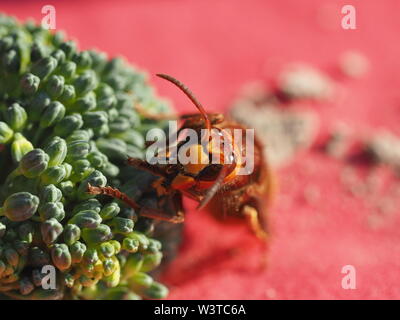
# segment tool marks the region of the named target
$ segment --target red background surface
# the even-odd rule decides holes
[[[108,52],[110,56],[121,55],[153,74],[160,72],[173,75],[187,84],[209,110],[225,110],[243,84],[252,80],[272,78],[285,63],[300,61],[310,63],[331,73],[340,54],[349,49],[356,49],[366,55],[372,65],[369,74],[360,80],[341,80],[340,85],[340,101],[311,107],[320,114],[322,136],[336,121],[343,121],[362,134],[370,128],[385,127],[399,133],[400,105],[400,46],[399,42],[400,20],[400,1],[356,0],[347,1],[293,0],[268,1],[210,0],[85,1],[35,1],[0,1],[0,10],[23,19],[31,17],[41,20],[41,7],[46,4],[55,5],[57,12],[57,29],[63,29],[72,37],[78,39],[82,49],[95,47]],[[263,249],[243,225],[221,225],[205,213],[192,210],[187,215],[184,244],[179,257],[163,276],[171,291],[169,298],[174,299],[361,299],[400,298],[400,209],[383,221],[378,228],[372,228],[368,222],[369,212],[364,200],[355,198],[344,191],[338,179],[344,164],[328,157],[315,149],[299,155],[291,165],[279,171],[281,191],[272,210],[271,218],[272,238],[268,255],[268,268],[259,268]],[[179,111],[194,111],[185,97],[169,84],[152,76],[152,81],[162,95],[171,98]],[[357,30],[345,30],[341,28],[341,7],[346,4],[353,4],[357,11]],[[350,263],[357,271],[357,290],[343,290],[341,268]],[[304,200],[304,189],[311,185],[320,189],[320,196],[311,204]]]

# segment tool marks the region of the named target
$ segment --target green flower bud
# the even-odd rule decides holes
[[[111,219],[115,217],[119,214],[120,210],[120,209],[119,205],[115,202],[111,202],[103,206],[103,207],[100,212],[100,215],[103,220],[107,220]]]
[[[95,286],[98,281],[99,280],[97,280],[93,278],[88,277],[84,275],[82,275],[79,279],[79,283],[84,287],[91,287]]]
[[[132,145],[127,145],[127,150],[126,157],[138,158],[142,158],[143,156],[143,152],[138,148]]]
[[[33,241],[33,237],[35,232],[33,225],[29,222],[25,222],[25,223],[19,225],[18,229],[18,233],[19,237],[22,241],[26,241],[26,242],[30,243]]]
[[[44,221],[52,219],[56,219],[57,221],[61,221],[63,220],[65,216],[64,205],[60,202],[50,202],[43,204],[39,207],[38,211],[42,221]]]
[[[115,254],[118,254],[121,250],[121,246],[120,242],[119,242],[116,240],[112,240],[107,243],[110,243],[112,245],[113,245],[115,252]]]
[[[162,247],[162,245],[160,241],[153,239],[149,239],[149,244],[147,250],[147,252],[154,253],[156,253],[160,251]]]
[[[13,136],[14,132],[13,131],[5,122],[0,121],[0,144],[5,144],[11,140]]]
[[[41,224],[41,232],[43,241],[48,245],[54,243],[61,234],[63,231],[63,227],[56,219],[52,218]]]
[[[83,119],[85,127],[90,128],[92,129],[96,136],[100,136],[108,134],[109,130],[108,125],[108,120],[107,113],[103,111],[97,111],[95,112],[87,112],[83,115]]]
[[[134,291],[141,290],[147,288],[149,288],[154,282],[153,278],[147,274],[146,274],[142,272],[138,272],[129,279],[129,285]]]
[[[50,258],[48,254],[44,251],[38,247],[31,247],[29,251],[29,260],[30,264],[34,267],[39,267],[44,265],[48,265],[50,262]]]
[[[113,235],[109,226],[102,224],[99,225],[99,226],[93,229],[86,228],[82,229],[82,237],[85,241],[86,243],[93,244],[99,243],[110,240],[113,236]]]
[[[132,220],[124,218],[118,217],[114,217],[116,218],[113,218],[110,224],[111,228],[112,226],[113,233],[120,234],[125,234],[129,233],[133,231],[134,224]]]
[[[118,118],[119,114],[118,110],[115,108],[111,108],[107,110],[106,110],[109,120],[109,122],[113,122],[114,121]]]
[[[107,62],[107,63],[104,70],[104,74],[108,75],[118,73],[118,71],[123,69],[124,67],[124,62],[122,58],[120,57],[116,57],[111,59]]]
[[[149,299],[161,299],[165,298],[168,294],[168,288],[161,284],[157,282],[154,282],[150,287],[146,289],[142,292],[144,296],[145,297]]]
[[[72,141],[67,143],[68,150],[67,154],[68,158],[68,160],[73,161],[73,160],[82,159],[86,157],[90,150],[90,146],[89,142],[83,140],[79,140],[77,141]]]
[[[115,96],[114,91],[109,85],[103,83],[101,84],[100,84],[96,90],[97,101],[97,105],[99,109],[103,110],[107,110],[112,108],[116,105],[117,101]]]
[[[83,260],[86,264],[91,265],[95,264],[99,259],[98,255],[97,250],[93,248],[90,248],[86,250],[83,257]]]
[[[58,62],[58,66],[61,62],[62,63],[66,60],[66,56],[65,52],[59,49],[56,50],[51,53],[51,57],[52,55]]]
[[[60,44],[59,48],[65,52],[66,56],[67,59],[73,58],[71,57],[76,53],[77,49],[76,43],[73,41],[68,41]]]
[[[102,280],[105,284],[107,287],[111,288],[115,287],[119,284],[120,280],[121,273],[120,271],[120,267],[117,263],[116,270],[109,276],[104,277]]]
[[[141,149],[145,148],[145,141],[143,135],[139,132],[135,130],[130,129],[123,132],[122,131],[114,130],[113,127],[113,123],[109,126],[113,136],[114,137],[121,139],[130,144]],[[117,134],[113,133],[116,132],[121,132]]]
[[[117,262],[116,264],[115,260],[108,258],[109,259],[105,259],[103,262],[104,275],[107,277],[107,276],[111,276],[113,272],[117,269]]]
[[[102,96],[98,96],[97,99],[97,105],[98,109],[106,111],[113,109],[116,106],[117,102],[116,98],[114,94],[111,95]]]
[[[66,174],[65,179],[67,179],[71,176],[72,170],[72,166],[68,163],[64,162],[61,166],[63,166],[65,170]]]
[[[108,157],[99,151],[91,151],[87,156],[87,158],[90,162],[92,166],[96,168],[100,168],[104,166],[108,161]]]
[[[19,166],[20,171],[25,177],[29,178],[33,178],[37,177],[46,170],[48,165],[49,157],[42,149],[33,149],[33,150],[24,155],[21,160]]]
[[[76,113],[67,116],[63,118],[60,122],[57,123],[54,129],[54,133],[59,136],[62,137],[66,137],[76,130],[80,129],[83,125],[83,120],[81,115]]]
[[[56,69],[58,61],[53,57],[49,56],[41,59],[38,61],[32,66],[31,73],[37,76],[41,79],[43,79],[49,75]]]
[[[62,103],[67,104],[71,103],[76,97],[76,94],[74,86],[67,84],[65,86],[64,84],[64,89],[59,99]]]
[[[84,141],[89,142],[89,141],[93,136],[93,132],[92,134],[91,130],[76,130],[67,138],[67,142],[80,141]]]
[[[59,184],[59,187],[62,192],[63,196],[67,198],[73,198],[75,195],[75,184],[71,181],[67,180],[69,181],[64,181]]]
[[[14,140],[11,146],[11,154],[14,162],[19,162],[25,154],[26,154],[34,149],[33,146],[30,141],[29,141],[21,134],[17,132],[14,136]]]
[[[99,214],[96,212],[92,210],[84,210],[80,212],[79,212],[72,217],[69,221],[68,223],[71,224],[75,224],[79,226],[81,228],[97,228],[100,224],[102,220]]]
[[[128,119],[120,117],[111,122],[110,125],[109,124],[111,134],[114,136],[117,134],[124,133],[128,131],[131,127],[131,125]],[[123,140],[127,141],[126,139]]]
[[[110,160],[114,160],[125,161],[127,158],[127,147],[126,143],[121,140],[117,139],[109,139],[101,138],[97,140],[96,144],[99,150],[107,156]]]
[[[85,201],[80,203],[79,205],[75,206],[73,210],[73,214],[75,214],[81,211],[88,210],[94,211],[97,213],[99,213],[102,207],[102,206],[98,200],[94,198],[93,199],[89,199]]]
[[[91,67],[92,61],[90,54],[86,51],[81,51],[83,52],[75,53],[75,54],[72,59],[77,65],[79,69],[86,69]]]
[[[101,243],[98,250],[101,255],[106,258],[109,258],[115,255],[116,254],[115,247],[112,243],[108,242],[104,242],[102,243]]]
[[[56,136],[49,141],[44,148],[44,151],[48,154],[50,159],[49,158],[48,166],[50,167],[57,166],[63,163],[67,155],[67,144],[65,140],[61,138]]]
[[[162,257],[162,253],[160,252],[158,252],[154,254],[146,254],[144,257],[143,266],[142,264],[141,271],[143,272],[147,272],[152,270],[156,268],[161,262]]]
[[[149,245],[149,238],[148,238],[143,234],[139,232],[135,231],[134,231],[125,236],[129,237],[128,238],[137,240],[139,243],[139,250],[143,251],[147,250],[147,249]]]
[[[98,80],[96,75],[92,70],[89,70],[85,71],[74,80],[74,84],[76,91],[78,95],[83,95],[91,91],[96,88]]]
[[[59,165],[57,166],[49,167],[41,174],[40,179],[42,183],[42,184],[46,185],[51,184],[57,184],[64,180],[66,176],[66,170],[64,166],[63,165]]]
[[[45,47],[41,44],[37,42],[35,42],[32,44],[30,57],[32,62],[36,62],[45,57],[46,53],[46,51]]]
[[[57,202],[61,200],[62,196],[62,194],[61,190],[56,187],[52,184],[51,184],[42,188],[40,195],[40,199],[43,203],[50,202]]]
[[[68,273],[64,274],[64,282],[66,286],[66,287],[71,288],[74,286],[75,280],[74,276]]]
[[[54,46],[59,47],[65,40],[66,36],[64,32],[62,31],[58,31],[54,33],[53,38],[53,42]]]
[[[22,107],[17,103],[13,103],[12,105],[5,110],[4,117],[6,121],[9,125],[14,131],[21,131],[24,127],[26,123],[27,118],[27,114],[24,108]]]
[[[78,98],[73,105],[72,108],[75,112],[82,113],[93,110],[96,108],[96,98],[94,92],[92,92],[92,91]]]
[[[82,180],[89,176],[95,169],[91,167],[91,163],[87,160],[86,159],[82,159],[74,162],[73,167],[73,172],[71,178],[72,181],[77,182]]]
[[[77,67],[75,63],[71,61],[67,61],[63,63],[62,62],[58,69],[58,73],[64,77],[66,79],[70,79],[75,75]]]
[[[132,105],[131,107],[132,102],[130,100],[130,106],[126,107],[123,107],[123,108],[119,110],[119,116],[124,118],[128,119],[131,124],[132,129],[133,128],[137,128],[140,126],[141,122],[140,117],[136,112],[132,112]]]
[[[87,192],[87,188],[89,184],[93,186],[102,187],[106,186],[107,182],[107,181],[106,177],[100,172],[101,171],[95,170],[84,180],[81,182],[78,188],[78,197],[83,200],[95,197],[95,196],[88,193]]]
[[[20,68],[21,60],[20,62],[20,57],[16,50],[10,50],[2,55],[2,64],[3,70],[4,70],[9,73],[13,73],[15,74],[19,72]]]
[[[122,165],[128,156],[142,157],[145,145],[143,137],[147,130],[165,124],[139,115],[132,107],[139,102],[147,109],[162,113],[164,104],[149,86],[145,75],[130,67],[121,59],[109,60],[105,54],[95,51],[78,52],[74,42],[67,42],[61,33],[54,34],[31,22],[20,25],[16,20],[0,14],[0,160],[2,167],[0,174],[4,181],[0,193],[0,250],[0,288],[3,295],[23,299],[63,299],[63,294],[72,299],[132,299],[162,297],[166,289],[144,273],[158,265],[161,258],[161,243],[146,236],[151,233],[152,219],[142,218],[136,226],[138,217],[134,210],[119,206],[120,201],[110,202],[110,198],[88,194],[88,184],[99,186],[112,185],[133,196],[153,179]],[[41,270],[43,265],[53,265],[63,271],[57,271],[57,290],[45,290],[41,288],[42,277]],[[17,201],[14,207],[6,206],[9,198],[18,196],[22,191],[33,199],[33,203]],[[11,212],[14,216],[12,221],[6,215]]]
[[[46,128],[51,126],[55,124],[61,120],[64,117],[65,113],[65,109],[64,105],[57,101],[53,101],[47,106],[43,112],[40,122],[40,127],[42,128]]]
[[[105,295],[103,297],[102,295],[102,300],[123,300],[127,301],[136,300],[141,300],[140,296],[134,293],[127,288],[121,287],[115,287],[117,288],[108,289]]]
[[[125,238],[124,237],[122,244],[122,249],[127,251],[130,253],[134,253],[138,251],[139,247],[139,242],[137,239]]]
[[[63,92],[65,83],[65,80],[63,76],[55,75],[51,75],[48,79],[46,84],[46,88],[49,95],[54,99],[56,99],[60,97]]]
[[[64,237],[64,242],[69,246],[73,244],[80,239],[81,231],[81,230],[77,225],[73,224],[68,224],[64,229],[63,235]]]
[[[92,68],[96,70],[96,71],[100,73],[104,67],[107,61],[107,56],[106,54],[102,52],[98,52],[94,50],[88,50],[89,55],[90,54],[92,61]]]
[[[42,92],[38,92],[32,99],[30,103],[27,108],[29,116],[29,119],[33,121],[39,121],[41,118],[43,112],[47,106],[51,103],[51,99],[50,98],[46,93]]]
[[[13,37],[11,36],[6,36],[1,39],[0,40],[0,51],[3,52],[7,51],[12,48],[14,41]]]
[[[109,177],[114,177],[118,176],[119,172],[120,172],[119,167],[115,165],[110,162],[107,162],[102,169],[103,174]]]
[[[70,251],[72,259],[72,263],[76,264],[81,262],[83,258],[87,248],[86,249],[86,245],[78,241],[70,245]]]
[[[32,95],[37,92],[38,89],[40,84],[40,78],[36,76],[31,73],[27,73],[23,75],[20,81],[20,86],[23,93],[27,95]]]
[[[60,271],[64,271],[70,268],[72,262],[72,258],[67,245],[65,244],[56,244],[51,248],[51,252],[52,260],[54,264]]]
[[[2,208],[0,208],[0,215],[6,216],[9,220],[14,221],[24,221],[32,217],[35,213],[38,207],[39,203],[39,198],[27,192],[18,192],[20,193],[15,193],[10,196],[6,199]]]

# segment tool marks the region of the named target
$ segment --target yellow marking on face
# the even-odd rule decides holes
[[[184,165],[184,167],[185,171],[189,173],[196,174],[198,173],[204,168],[208,165],[208,156],[204,151],[201,145],[193,145],[189,147],[188,148],[185,155],[190,156],[191,161],[187,164]],[[195,163],[190,163],[193,162]]]
[[[173,180],[171,186],[175,189],[187,189],[194,185],[195,183],[195,182],[194,178],[187,176],[181,175],[183,174],[178,174]]]

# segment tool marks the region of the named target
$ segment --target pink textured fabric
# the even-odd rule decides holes
[[[351,0],[357,15],[357,30],[345,30],[341,28],[341,8],[347,1],[292,0],[270,1],[195,0],[141,1],[104,0],[76,1],[54,1],[52,3],[57,9],[57,28],[66,30],[70,36],[79,40],[82,49],[96,47],[113,55],[125,55],[127,59],[152,73],[169,73],[187,84],[209,110],[224,111],[244,83],[259,79],[271,80],[284,64],[300,61],[312,64],[334,75],[339,55],[349,49],[361,51],[371,62],[371,71],[361,80],[338,80],[338,97],[334,102],[312,106],[321,116],[321,137],[337,121],[344,121],[363,136],[371,128],[385,127],[399,133],[400,105],[400,66],[399,21],[400,2],[396,0],[377,1]],[[281,193],[271,211],[272,238],[269,246],[268,261],[266,269],[259,268],[263,258],[262,246],[248,233],[247,226],[217,223],[205,212],[194,212],[192,202],[188,204],[184,245],[179,256],[163,277],[171,289],[170,299],[345,299],[400,298],[400,229],[399,210],[384,219],[378,227],[372,228],[369,222],[371,212],[364,199],[354,197],[344,190],[339,178],[345,164],[330,158],[313,148],[310,152],[299,155],[291,165],[279,171]],[[41,19],[41,7],[49,1],[4,1],[0,2],[0,10],[23,19],[30,17]],[[193,107],[181,93],[169,84],[152,76],[152,80],[162,95],[171,98],[180,112],[193,111]],[[344,290],[341,286],[342,277],[341,270],[344,265],[353,265],[357,272],[357,290]],[[304,200],[304,188],[315,185],[320,191],[320,196],[312,203]]]

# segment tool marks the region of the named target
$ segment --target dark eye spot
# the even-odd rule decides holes
[[[212,164],[210,165],[209,165],[200,171],[198,175],[197,174],[197,179],[205,181],[212,181],[218,178],[218,176],[223,166],[224,165],[218,164]]]

